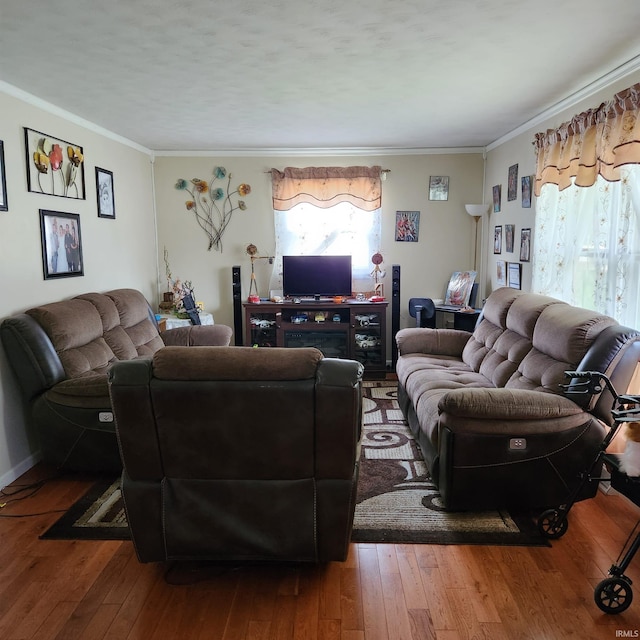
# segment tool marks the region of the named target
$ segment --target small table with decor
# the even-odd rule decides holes
[[[185,326],[190,326],[192,323],[189,318],[181,318],[173,314],[158,314],[156,317],[160,331],[172,329]],[[204,313],[199,313],[200,320],[202,325],[214,325],[214,319],[212,314],[202,312]]]

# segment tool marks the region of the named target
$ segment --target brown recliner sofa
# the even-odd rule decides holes
[[[396,336],[399,355],[396,368],[399,382],[399,403],[420,446],[431,475],[440,492],[444,508],[466,510],[508,507],[527,508],[563,505],[578,476],[594,460],[611,420],[612,398],[608,391],[593,395],[565,392],[560,386],[569,383],[574,390],[576,381],[565,378],[565,370],[599,371],[609,375],[619,393],[627,390],[640,359],[640,332],[618,324],[615,319],[547,297],[502,287],[489,296],[473,333],[445,329],[411,328],[400,330]],[[580,498],[593,497],[597,488],[597,481],[587,484]]]
[[[7,360],[14,372],[27,406],[27,412],[38,435],[43,459],[59,468],[96,472],[118,472],[122,469],[115,432],[107,379],[107,371],[112,362],[150,356],[165,345],[228,345],[233,331],[225,325],[180,327],[159,333],[154,314],[141,292],[133,289],[118,289],[102,293],[87,293],[70,299],[33,308],[21,314],[6,318],[0,326],[0,334]]]
[[[319,562],[346,559],[354,515],[361,427],[361,383],[363,367],[356,361],[325,358],[314,348],[298,348],[205,347],[198,349],[167,347],[156,352],[151,359],[116,362],[109,371],[110,390],[123,463],[122,488],[128,523],[139,560],[143,562],[176,560],[290,561]]]

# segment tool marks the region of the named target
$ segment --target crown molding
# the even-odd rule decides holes
[[[487,145],[486,150],[490,151],[548,120],[583,100],[588,98],[617,81],[640,69],[640,56],[636,56],[578,91],[558,102],[502,137]]]
[[[4,93],[45,111],[107,138],[153,157],[153,151],[139,144],[83,118],[16,87],[10,84],[0,80],[0,92]]]
[[[484,153],[484,147],[429,148],[370,148],[264,148],[242,149],[184,150],[154,150],[154,157],[291,157],[364,156],[394,156],[417,155],[432,155]]]

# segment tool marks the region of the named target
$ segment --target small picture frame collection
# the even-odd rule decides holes
[[[24,126],[26,176],[27,180],[27,191],[38,194],[86,201],[84,148],[81,146]],[[84,266],[80,220],[80,214],[43,208],[39,209],[43,276],[47,280],[84,275]],[[101,218],[116,219],[113,171],[95,166],[97,216]],[[4,141],[0,140],[0,211],[9,211],[8,203]]]

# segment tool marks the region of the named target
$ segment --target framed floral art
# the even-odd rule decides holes
[[[38,193],[81,200],[85,199],[84,156],[82,146],[24,127],[25,141],[27,180],[28,191]]]

